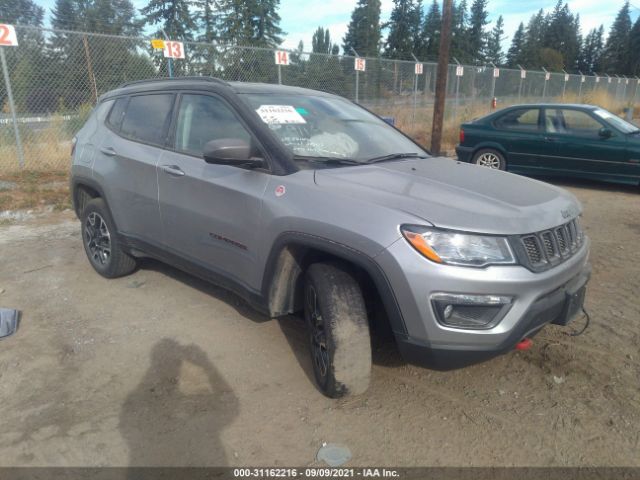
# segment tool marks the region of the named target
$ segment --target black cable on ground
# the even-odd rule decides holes
[[[583,305],[582,307],[582,311],[586,319],[585,324],[582,329],[574,332],[569,333],[565,332],[566,335],[573,337],[578,336],[584,333],[588,327],[590,323],[590,316],[587,312]]]

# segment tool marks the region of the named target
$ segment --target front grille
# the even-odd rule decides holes
[[[526,235],[519,237],[518,246],[516,250],[519,254],[521,262],[533,271],[539,271],[548,269],[568,259],[581,247],[584,238],[577,219],[555,228]]]

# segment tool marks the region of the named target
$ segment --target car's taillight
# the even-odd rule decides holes
[[[71,157],[75,156],[74,155],[77,142],[77,137],[74,137],[71,142]]]
[[[463,129],[460,129],[459,136],[459,143],[462,144],[464,142],[465,138],[465,134]]]

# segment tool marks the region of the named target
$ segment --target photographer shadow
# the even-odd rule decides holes
[[[166,338],[158,342],[151,351],[151,365],[135,390],[128,395],[121,409],[119,429],[129,448],[128,478],[141,478],[135,467],[160,466],[226,466],[228,462],[220,436],[223,429],[232,423],[238,412],[238,399],[202,349],[195,345],[182,345],[174,340]]]

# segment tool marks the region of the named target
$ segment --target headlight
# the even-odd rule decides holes
[[[499,264],[515,264],[516,261],[506,237],[480,235],[441,230],[427,227],[408,225],[402,225],[401,231],[405,238],[416,250],[429,259],[437,263],[476,267]]]

